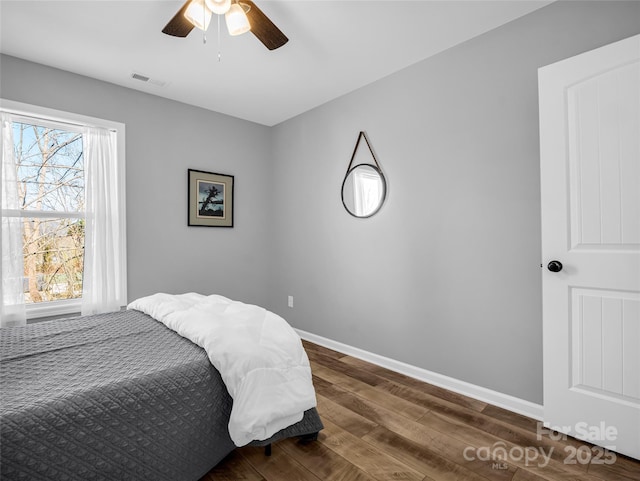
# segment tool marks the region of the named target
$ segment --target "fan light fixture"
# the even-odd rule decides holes
[[[204,31],[206,31],[209,25],[212,14],[211,10],[207,7],[204,0],[192,0],[184,13],[184,17],[196,27]]]
[[[184,3],[162,30],[162,33],[174,37],[182,38],[187,37],[196,27],[196,23],[202,29],[207,27],[213,7],[216,11],[224,11],[227,4],[229,9],[225,12],[228,29],[233,34],[239,34],[244,31],[250,30],[253,35],[269,50],[279,49],[287,43],[289,39],[264,13],[252,0],[203,0],[183,0]],[[221,12],[216,20],[219,26]],[[203,34],[203,42],[206,43],[206,35]],[[218,37],[220,34],[220,27],[218,27]],[[235,6],[232,11],[231,6]]]
[[[220,15],[224,14],[229,34],[233,36],[237,36],[250,31],[251,27],[245,11],[244,6],[238,3],[232,3],[231,0],[192,0],[185,11],[184,16],[190,23],[201,30],[206,31],[208,27],[213,13]]]
[[[225,14],[229,9],[231,5],[231,0],[205,0],[207,7],[214,13],[220,15]]]
[[[230,8],[225,15],[226,24],[230,35],[235,36],[248,32],[251,28],[246,14],[241,5],[234,3]]]

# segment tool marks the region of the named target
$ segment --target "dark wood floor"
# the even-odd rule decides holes
[[[603,452],[598,448],[571,438],[559,442],[547,433],[539,435],[537,421],[443,389],[304,341],[311,364],[318,402],[318,410],[325,426],[317,441],[304,445],[292,439],[274,444],[272,457],[265,457],[263,448],[238,448],[201,480],[258,481],[368,481],[405,480],[412,481],[487,480],[510,481],[558,480],[567,481],[640,481],[640,462],[618,455]]]

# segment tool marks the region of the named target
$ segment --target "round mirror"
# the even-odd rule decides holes
[[[359,164],[349,170],[346,175],[342,187],[342,201],[347,211],[355,217],[362,218],[370,217],[379,211],[386,197],[386,182],[384,176],[378,167],[370,164]]]

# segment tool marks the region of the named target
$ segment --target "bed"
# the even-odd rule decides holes
[[[228,425],[232,401],[218,371],[212,366],[204,350],[142,312],[131,310],[120,312],[38,323],[20,327],[3,328],[0,333],[0,478],[4,480],[112,480],[197,481],[236,447],[229,437]],[[323,427],[316,408],[306,410],[302,420],[278,432],[268,439],[251,443],[265,446],[279,439],[297,436],[312,440]]]

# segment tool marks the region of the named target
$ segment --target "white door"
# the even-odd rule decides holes
[[[539,69],[542,221],[544,385],[544,425],[640,460],[640,39],[639,35]]]

